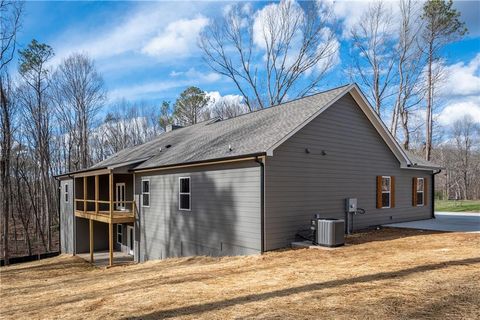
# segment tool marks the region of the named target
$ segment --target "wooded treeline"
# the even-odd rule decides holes
[[[438,196],[459,199],[480,199],[480,157],[478,124],[469,117],[458,121],[449,128],[442,128],[435,123],[433,113],[443,102],[437,100],[436,92],[444,76],[441,69],[443,45],[462,38],[466,30],[451,2],[433,0],[421,5],[413,1],[399,0],[400,16],[394,17],[385,2],[374,2],[352,30],[341,30],[327,4],[310,2],[300,5],[292,0],[266,6],[259,24],[255,15],[239,5],[233,7],[220,19],[206,28],[199,41],[207,65],[233,82],[243,98],[243,103],[224,100],[217,101],[197,87],[188,87],[175,102],[164,101],[160,106],[149,103],[125,101],[111,103],[102,77],[88,53],[73,53],[54,67],[51,62],[56,52],[49,45],[32,40],[27,46],[18,49],[16,38],[21,22],[24,7],[21,2],[1,0],[1,69],[0,73],[1,149],[0,169],[1,189],[2,256],[8,260],[9,255],[27,255],[58,250],[58,209],[59,191],[54,175],[86,168],[125,148],[143,143],[162,133],[169,124],[189,125],[214,117],[228,118],[310,94],[329,86],[324,78],[334,65],[340,44],[335,36],[341,32],[349,34],[351,60],[343,63],[349,77],[360,85],[379,114],[403,147],[448,168],[437,179]],[[425,122],[417,115],[422,112],[426,113]]]

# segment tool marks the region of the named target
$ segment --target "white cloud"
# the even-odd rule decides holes
[[[152,56],[161,57],[167,55],[171,57],[185,57],[192,53],[196,49],[197,43],[197,39],[201,31],[208,25],[209,21],[205,16],[198,16],[197,18],[191,19],[182,19],[169,23],[164,30],[154,37],[142,48],[142,52]]]
[[[212,83],[217,81],[221,79],[221,77],[219,73],[213,72],[204,73],[199,71],[194,68],[190,68],[190,69],[183,73],[189,79],[191,79],[200,82],[205,82]]]
[[[440,124],[445,125],[451,125],[456,121],[462,119],[466,115],[470,115],[475,122],[480,124],[480,98],[475,98],[466,101],[458,102],[454,102],[446,106],[440,113],[437,118]]]
[[[155,96],[166,91],[177,88],[183,88],[194,85],[199,86],[216,82],[222,78],[219,74],[212,72],[208,72],[204,73],[192,68],[184,72],[171,71],[170,75],[172,79],[148,82],[136,85],[130,85],[117,88],[109,92],[109,99],[113,101],[124,98],[131,100]]]
[[[438,113],[437,118],[439,122],[444,125],[449,125],[467,115],[471,115],[475,122],[480,123],[480,54],[477,54],[470,62],[460,62],[452,65],[446,66],[443,69],[445,80],[439,90],[440,98],[445,101],[445,107]]]
[[[167,3],[160,2],[156,3],[136,4],[127,14],[123,15],[119,12],[115,12],[110,16],[105,17],[105,23],[95,25],[95,28],[76,25],[62,33],[53,44],[56,49],[56,55],[52,63],[56,64],[73,52],[86,52],[93,58],[97,60],[105,60],[122,55],[136,53],[141,53],[143,48],[148,48],[150,52],[154,53],[156,48],[161,52],[162,48],[171,48],[165,52],[168,58],[177,56],[182,49],[188,52],[191,48],[185,43],[189,27],[193,28],[199,23],[204,23],[203,16],[190,20],[186,17],[196,15],[205,5],[198,2],[193,4],[184,2]],[[184,38],[174,37],[173,28],[180,28],[177,33]],[[176,41],[181,40],[180,46],[175,49]],[[194,40],[191,46],[197,46]],[[168,38],[173,43],[167,42]],[[168,37],[162,39],[162,35]],[[137,55],[134,59],[139,59]]]
[[[446,80],[439,89],[439,93],[443,96],[449,97],[456,96],[466,96],[473,95],[480,96],[480,52],[469,63],[461,62],[445,67],[444,72]]]
[[[213,106],[216,104],[226,102],[230,104],[239,105],[243,104],[243,97],[240,95],[227,95],[223,96],[217,91],[210,91],[212,92],[207,92],[207,95],[210,99],[210,105]]]
[[[339,22],[341,20],[342,28],[342,38],[349,39],[351,36],[351,31],[360,21],[369,8],[369,5],[377,1],[358,0],[338,1],[330,0],[326,0],[332,5],[334,13]],[[397,0],[387,0],[385,3],[386,7],[391,13],[393,17],[400,17],[400,9]],[[392,19],[391,22],[390,28],[394,30],[395,26],[394,23],[398,21],[397,19]]]
[[[248,112],[248,107],[245,105],[243,97],[239,95],[231,94],[222,96],[219,91],[214,91],[210,92],[207,92],[207,95],[210,99],[207,109],[209,112],[210,116],[214,117],[229,118],[237,116]]]

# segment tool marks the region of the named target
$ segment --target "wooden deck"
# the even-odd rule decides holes
[[[100,193],[99,174],[91,173],[82,174],[82,177],[75,177],[74,182],[78,179],[83,180],[83,193],[80,198],[75,197],[74,202],[75,209],[74,212],[75,216],[89,220],[89,233],[90,261],[94,263],[94,220],[108,224],[109,254],[109,266],[113,266],[113,250],[114,246],[113,241],[114,236],[113,229],[114,224],[135,222],[136,205],[134,200],[127,201],[124,199],[115,199],[113,189],[114,176],[112,168],[108,172],[109,179],[108,184],[108,199],[100,200]],[[95,180],[94,189],[94,199],[88,199],[87,180],[88,176],[94,176]],[[108,208],[108,211],[102,210],[105,206]],[[114,210],[117,208],[124,208],[124,210]]]
[[[78,217],[97,221],[107,223],[129,223],[135,221],[135,213],[128,211],[113,211],[112,215],[112,219],[110,219],[110,211],[100,211],[97,213],[94,211],[87,211],[75,210],[75,216]]]

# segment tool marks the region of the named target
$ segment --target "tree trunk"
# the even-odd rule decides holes
[[[406,110],[404,110],[400,112],[402,128],[404,133],[403,146],[405,150],[409,150],[410,132],[409,133],[408,122],[408,111]]]
[[[431,158],[432,142],[432,129],[433,121],[432,116],[433,94],[433,78],[432,74],[433,54],[433,49],[431,42],[429,46],[428,69],[427,82],[428,90],[427,95],[426,118],[426,134],[425,155],[425,159],[429,162]]]
[[[8,265],[9,259],[9,225],[10,203],[10,195],[7,191],[8,186],[10,186],[10,163],[11,141],[10,107],[7,98],[6,89],[4,86],[4,78],[0,77],[0,102],[2,114],[2,124],[3,130],[2,149],[0,163],[1,189],[2,214],[3,218],[3,254],[5,265]]]

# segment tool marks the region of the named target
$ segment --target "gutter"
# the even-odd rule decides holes
[[[261,159],[262,158],[256,157],[255,160],[260,166],[260,188],[261,206],[261,210],[260,214],[261,218],[261,253],[265,253],[265,244],[264,246],[265,238],[265,230],[264,226],[265,222],[265,212],[264,208],[265,202],[264,200],[265,196],[265,182],[264,184],[265,165]]]
[[[432,201],[431,210],[431,217],[434,218],[435,218],[435,175],[436,175],[442,172],[442,169],[440,169],[436,172],[432,173],[432,180],[431,185],[432,183],[431,190],[431,197]]]
[[[72,196],[71,198],[73,202],[72,205],[73,224],[72,228],[73,236],[73,242],[72,255],[75,256],[76,254],[76,223],[75,208],[76,204],[75,200],[76,196],[75,185],[75,177],[70,174],[67,174],[67,175],[72,181]]]
[[[199,166],[203,166],[215,164],[233,162],[250,160],[254,160],[261,156],[265,156],[265,152],[259,152],[261,153],[247,154],[228,157],[209,159],[211,160],[205,160],[189,162],[180,163],[168,165],[156,166],[128,170],[131,172],[141,173],[162,170],[174,169],[181,168]]]

